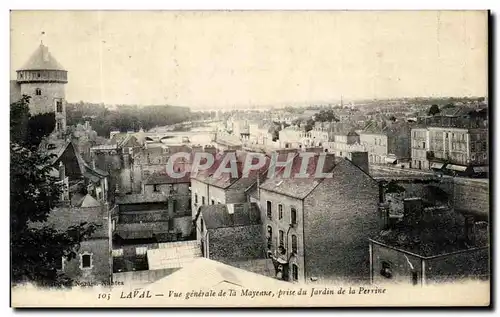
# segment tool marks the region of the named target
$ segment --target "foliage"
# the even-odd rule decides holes
[[[10,126],[11,142],[18,144],[31,149],[36,149],[44,137],[54,131],[55,125],[55,113],[47,113],[31,116],[29,112],[29,104],[30,96],[23,95],[21,99],[10,106],[10,114],[11,122]]]
[[[320,112],[315,115],[315,121],[320,122],[338,122],[339,120],[335,115],[333,110],[331,109],[327,109],[329,110],[324,110],[318,111]]]
[[[123,105],[117,107],[114,110],[110,109],[103,104],[95,104],[81,102],[74,104],[68,104],[66,109],[68,125],[82,124],[86,121],[90,121],[93,128],[101,137],[109,137],[109,133],[113,130],[118,130],[125,132],[129,130],[133,130],[137,131],[141,128],[148,130],[158,126],[170,125],[185,121],[203,119],[215,116],[215,112],[199,113],[194,114],[190,112],[189,108],[165,105],[157,106],[147,106],[143,107]]]
[[[63,231],[58,231],[42,225],[47,221],[49,214],[59,203],[61,189],[57,178],[50,175],[53,169],[50,164],[52,157],[37,151],[37,147],[42,138],[53,130],[51,116],[30,117],[29,110],[29,98],[23,97],[20,101],[11,105],[11,114],[10,129],[11,133],[10,152],[10,221],[11,273],[12,283],[33,282],[42,286],[59,286],[68,285],[71,281],[66,277],[58,273],[56,268],[61,262],[63,256],[70,258],[74,257],[81,241],[89,237],[95,231],[96,225],[85,223],[71,227]]]
[[[440,111],[439,106],[435,104],[434,104],[429,108],[428,113],[428,115],[433,116],[439,113]]]

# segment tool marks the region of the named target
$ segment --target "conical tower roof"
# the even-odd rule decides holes
[[[47,46],[42,43],[40,45],[31,56],[29,59],[18,71],[27,70],[58,70],[65,71],[64,67],[51,55],[49,51]]]

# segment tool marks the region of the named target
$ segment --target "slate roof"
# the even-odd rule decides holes
[[[228,152],[220,154],[215,157],[214,164],[206,170],[200,171],[192,177],[200,182],[224,189],[228,188],[241,189],[245,189],[255,183],[258,176],[265,171],[266,171],[269,165],[269,158],[266,156],[266,162],[263,167],[258,170],[253,169],[249,171],[247,176],[243,177],[245,163],[248,155],[253,155],[252,160],[253,164],[257,163],[257,155],[264,155],[261,153],[251,153],[244,151],[238,151],[234,152]],[[224,163],[224,158],[226,158],[226,168],[229,168],[233,164],[237,164],[237,175],[233,175],[229,172],[223,172],[219,174],[215,174],[219,168],[221,170],[225,167],[221,164]],[[229,160],[236,158],[236,162]],[[230,155],[232,157],[226,157]]]
[[[168,184],[189,183],[190,183],[190,173],[186,173],[184,177],[180,178],[175,178],[171,176],[166,173],[153,173],[145,180],[144,184],[149,185]]]
[[[288,166],[291,165],[291,171],[289,177],[283,177],[287,167],[283,167],[276,169],[275,176],[272,175],[261,184],[259,188],[266,190],[286,195],[295,198],[303,199],[324,179],[315,176],[317,164],[319,160],[319,156],[316,156],[309,159],[308,166],[306,171],[307,177],[296,177],[300,172],[303,159],[297,154]],[[322,173],[329,173],[333,171],[335,166],[344,159],[336,157],[332,155],[327,155]],[[280,158],[279,161],[284,162]]]
[[[205,205],[200,207],[200,212],[208,230],[213,229],[246,226],[257,225],[261,224],[260,213],[260,209],[256,203],[242,203],[240,204],[223,204]],[[228,212],[232,210],[232,215]]]
[[[166,202],[168,197],[165,195],[161,193],[153,193],[148,195],[140,194],[130,194],[121,196],[117,196],[115,200],[117,204],[132,204],[147,203],[162,202]]]
[[[25,70],[65,70],[63,66],[55,59],[49,51],[47,46],[41,44],[30,57],[28,60],[18,71]]]
[[[73,225],[78,225],[85,222],[88,223],[93,223],[99,225],[99,226],[92,236],[92,238],[108,238],[108,229],[107,210],[105,206],[99,203],[99,206],[89,207],[58,207],[53,209],[50,213],[46,223],[31,223],[30,226],[35,228],[39,228],[46,226],[62,231],[66,230]]]
[[[408,223],[404,221],[398,224],[392,229],[383,231],[372,240],[377,241],[389,246],[416,254],[423,257],[435,256],[468,249],[473,247],[465,244],[465,222],[463,217],[453,210],[424,210],[422,219],[417,223]]]

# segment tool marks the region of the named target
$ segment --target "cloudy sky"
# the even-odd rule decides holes
[[[412,96],[484,96],[487,92],[487,14],[479,11],[367,12],[248,12],[74,11],[16,11],[11,14],[11,78],[15,79],[15,70],[23,65],[42,40],[56,58],[69,72],[69,82],[67,86],[67,100],[127,104],[170,104],[194,107],[241,107],[290,103],[325,102],[339,99],[341,95],[346,99]]]

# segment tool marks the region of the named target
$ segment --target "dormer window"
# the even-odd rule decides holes
[[[35,95],[41,95],[42,93],[41,89],[40,88],[36,88],[35,91]]]

